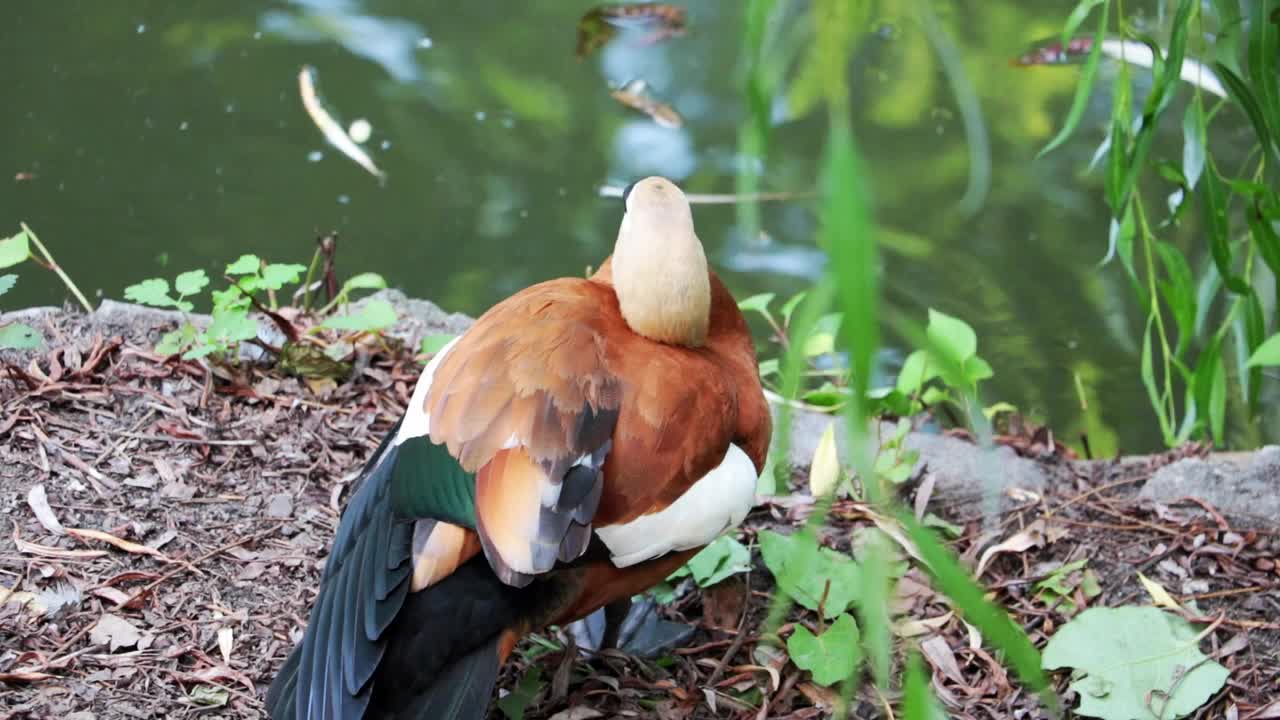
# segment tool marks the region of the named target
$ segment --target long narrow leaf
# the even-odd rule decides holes
[[[1216,62],[1213,67],[1223,81],[1231,98],[1240,105],[1253,126],[1259,142],[1270,157],[1276,157],[1277,147],[1270,127],[1264,114],[1262,106],[1250,87],[1243,80],[1224,64]]]
[[[1091,49],[1083,67],[1066,121],[1056,136],[1038,153],[1037,157],[1042,157],[1066,141],[1074,132],[1084,114],[1094,83],[1101,55],[1102,43],[1106,35],[1109,14],[1110,0],[1105,0],[1094,35]],[[1078,25],[1097,2],[1090,0],[1082,0],[1070,17]],[[1115,144],[1111,152],[1115,152]]]
[[[1040,654],[1022,629],[1013,623],[1005,611],[985,598],[983,590],[972,578],[970,574],[938,540],[935,535],[908,512],[901,512],[896,516],[906,528],[938,586],[964,615],[965,620],[979,629],[985,639],[1005,654],[1005,660],[1029,689],[1041,693],[1044,702],[1056,712],[1057,700],[1042,669]]]
[[[1276,75],[1278,53],[1280,53],[1280,27],[1273,21],[1272,14],[1277,8],[1277,0],[1255,0],[1251,5],[1248,45],[1248,66],[1247,71],[1260,103],[1262,114],[1271,133],[1280,132],[1280,80]]]
[[[1227,204],[1228,198],[1225,187],[1213,162],[1209,161],[1203,180],[1201,194],[1203,212],[1206,219],[1206,228],[1209,234],[1211,254],[1218,271],[1229,291],[1236,294],[1246,294],[1251,290],[1245,279],[1235,273]]]

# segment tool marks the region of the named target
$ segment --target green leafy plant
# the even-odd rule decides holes
[[[1152,607],[1090,608],[1059,629],[1050,639],[1043,656],[1045,669],[1071,668],[1073,672],[1072,688],[1080,698],[1077,714],[1109,720],[1130,720],[1136,718],[1174,719],[1192,713],[1222,688],[1228,676],[1228,670],[1199,651],[1200,635],[1192,625],[1182,618]]]
[[[1035,585],[1035,598],[1052,610],[1057,610],[1067,617],[1073,616],[1081,609],[1076,601],[1075,597],[1077,590],[1085,600],[1090,600],[1101,594],[1101,587],[1097,577],[1087,566],[1087,560],[1081,559],[1059,567]]]
[[[930,308],[926,336],[929,342],[928,347],[913,351],[905,360],[894,389],[897,396],[885,395],[886,402],[907,410],[909,415],[925,407],[957,402],[957,398],[977,394],[980,382],[994,376],[989,364],[977,354],[977,337],[971,326],[964,321]],[[945,362],[943,356],[951,358],[952,362]]]
[[[38,331],[25,324],[15,322],[0,325],[0,349],[35,349],[41,345],[42,339]],[[13,274],[0,275],[0,296],[2,296],[14,287],[17,281],[17,276]],[[0,252],[2,252],[3,244],[9,241],[0,241]]]
[[[225,267],[226,287],[210,291],[211,319],[206,327],[200,329],[189,319],[160,339],[155,351],[168,355],[179,354],[187,360],[213,355],[232,356],[242,342],[255,342],[266,346],[257,320],[249,314],[256,309],[285,334],[287,341],[282,348],[273,348],[283,364],[306,375],[339,376],[345,367],[334,365],[347,350],[341,345],[330,345],[322,349],[300,344],[297,328],[277,312],[280,306],[278,293],[288,286],[298,283],[307,266],[285,263],[269,263],[252,254],[244,254]],[[356,312],[334,312],[349,308],[352,293],[357,290],[374,290],[386,287],[386,281],[377,273],[362,273],[350,278],[317,314],[327,317],[310,331],[325,329],[350,333],[369,333],[386,329],[398,321],[394,308],[383,300],[369,300]],[[171,285],[166,278],[150,278],[125,288],[125,299],[151,306],[175,309],[185,314],[194,311],[194,303],[189,299],[198,296],[210,283],[205,271],[198,269],[178,274]]]
[[[1105,263],[1116,258],[1145,314],[1138,371],[1166,444],[1173,446],[1194,438],[1225,444],[1229,399],[1237,397],[1247,422],[1259,417],[1265,340],[1276,328],[1276,302],[1264,303],[1261,294],[1280,277],[1280,198],[1275,181],[1280,153],[1280,43],[1273,18],[1280,4],[1275,0],[1250,3],[1246,17],[1234,3],[1179,0],[1170,18],[1167,43],[1162,46],[1121,17],[1118,21],[1121,42],[1142,42],[1154,49],[1150,90],[1142,102],[1140,116],[1134,116],[1133,66],[1120,64],[1111,88],[1112,110],[1108,136],[1101,149],[1105,197],[1112,213]],[[1075,129],[1094,81],[1098,50],[1108,26],[1113,3],[1081,0],[1063,32],[1069,38],[1088,14],[1100,6],[1094,43],[1065,126],[1043,152],[1053,149]],[[1228,114],[1251,125],[1255,146],[1240,169],[1229,169],[1216,159],[1209,132],[1214,121]],[[1174,122],[1174,100],[1182,88],[1192,88],[1180,120],[1184,145],[1181,163],[1150,153],[1160,123]],[[1207,98],[1201,85],[1181,82],[1184,59],[1192,52],[1217,59],[1209,67],[1229,95],[1229,102]],[[1194,222],[1208,261],[1197,268],[1186,244],[1175,241]],[[1169,199],[1167,217],[1149,205],[1148,192],[1158,186]]]
[[[860,569],[857,562],[845,554],[819,546],[812,532],[805,530],[789,535],[766,530],[759,533],[759,540],[763,560],[777,581],[778,588],[794,601],[807,609],[818,611],[827,619],[834,618],[853,605],[860,579]]]
[[[810,671],[815,682],[826,687],[853,677],[861,660],[859,629],[853,617],[847,613],[840,613],[830,626],[816,635],[803,625],[798,625],[787,641],[787,650],[793,662],[801,669]]]

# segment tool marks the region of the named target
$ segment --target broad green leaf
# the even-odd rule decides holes
[[[229,347],[242,341],[253,339],[257,336],[258,328],[257,322],[244,311],[223,311],[215,310],[212,315],[212,320],[204,335],[204,340],[212,344]]]
[[[387,328],[395,324],[397,318],[394,308],[388,302],[381,300],[368,300],[358,312],[346,315],[333,316],[327,319],[321,326],[330,329],[360,332],[370,332]]]
[[[915,393],[929,380],[937,376],[937,370],[929,360],[929,353],[925,350],[916,350],[907,357],[897,378],[896,389],[906,395],[911,395]]]
[[[174,289],[179,295],[186,296],[195,294],[208,285],[209,281],[208,277],[203,269],[199,269],[182,273],[175,278]]]
[[[937,350],[950,355],[957,363],[963,363],[976,354],[977,346],[976,334],[970,326],[962,320],[930,308],[929,313],[929,321],[926,331],[927,337]]]
[[[1049,641],[1044,653],[1043,664],[1046,669],[1072,668],[1075,679],[1070,686],[1081,697],[1077,714],[1109,720],[1151,719],[1168,720],[1192,713],[1213,696],[1224,684],[1228,676],[1228,670],[1199,651],[1196,628],[1182,618],[1151,607],[1090,608],[1059,629]]]
[[[825,592],[824,614],[828,618],[834,618],[849,607],[858,591],[860,571],[856,562],[848,556],[819,546],[810,530],[802,530],[786,536],[766,529],[759,534],[760,549],[764,562],[777,581],[778,587],[799,604],[811,610],[817,610]]]
[[[787,641],[788,655],[797,667],[811,672],[815,683],[824,686],[829,686],[852,677],[861,660],[858,626],[851,615],[842,613],[822,634],[816,636],[803,625],[798,625]]]
[[[833,334],[827,333],[816,333],[809,336],[805,341],[803,345],[803,351],[807,357],[814,357],[834,352],[835,346],[835,338]]]
[[[1038,153],[1037,157],[1042,157],[1066,141],[1075,130],[1084,114],[1092,90],[1100,59],[1102,42],[1106,35],[1110,1],[1105,0],[1093,38],[1093,45],[1083,67],[1066,121],[1057,135]],[[1068,31],[1071,35],[1088,14],[1092,8],[1099,4],[1097,0],[1081,0],[1071,15],[1064,31],[1064,47],[1069,40]],[[1112,147],[1111,153],[1123,152],[1123,145]]]
[[[6,274],[4,275],[0,275],[0,295],[3,295],[13,288],[16,284],[17,280],[17,276],[14,274]]]
[[[229,275],[241,275],[257,273],[261,266],[261,261],[256,255],[250,254],[245,254],[240,256],[237,260],[227,266],[225,272]]]
[[[1280,365],[1280,334],[1276,334],[1269,338],[1257,348],[1248,360],[1247,365],[1251,367]]]
[[[0,240],[0,269],[11,267],[24,261],[30,256],[29,239],[25,229],[13,236]]]
[[[458,336],[446,333],[438,333],[428,335],[421,340],[420,351],[423,354],[435,354],[441,350]]]
[[[379,274],[371,272],[365,272],[352,277],[345,282],[342,289],[341,294],[348,294],[351,290],[360,289],[379,290],[387,287],[386,280]]]
[[[6,325],[0,326],[0,349],[35,349],[40,347],[42,343],[42,338],[39,332],[27,325],[19,323],[13,323]]]
[[[739,302],[737,307],[744,313],[753,311],[769,317],[768,307],[775,297],[774,293],[764,293],[751,296]]]
[[[988,379],[994,376],[994,372],[988,363],[982,358],[976,355],[966,360],[964,366],[965,374],[970,383],[975,385],[979,381]]]
[[[262,277],[259,288],[269,290],[279,290],[286,284],[298,282],[302,273],[306,271],[306,266],[298,264],[268,264],[262,271]]]
[[[177,305],[177,301],[169,296],[169,285],[166,279],[160,278],[151,278],[125,288],[124,297],[128,300],[147,305],[159,307],[172,307]]]
[[[751,569],[751,553],[744,545],[728,534],[718,538],[689,560],[682,570],[688,572],[674,574],[670,577],[678,577],[682,574],[691,574],[699,587],[710,587],[733,575],[746,572]]]
[[[184,324],[183,327],[165,334],[157,344],[154,351],[165,356],[177,354],[184,347],[195,339],[196,333],[194,327],[189,324]]]

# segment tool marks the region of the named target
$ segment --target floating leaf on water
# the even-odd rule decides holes
[[[589,10],[578,22],[576,57],[582,59],[607,44],[619,29],[653,29],[645,42],[652,44],[683,33],[687,17],[685,9],[679,6],[665,3],[604,4]]]
[[[621,104],[644,113],[653,119],[659,125],[669,128],[679,128],[683,126],[683,117],[669,105],[656,99],[649,94],[647,84],[644,80],[635,79],[617,89],[610,91],[610,95]]]

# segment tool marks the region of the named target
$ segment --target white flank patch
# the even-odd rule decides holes
[[[595,532],[609,549],[615,566],[626,567],[673,552],[708,544],[726,530],[741,523],[753,505],[758,476],[754,464],[741,448],[731,444],[725,458],[720,465],[698,481],[674,502],[661,511],[642,516],[624,524],[596,528]]]
[[[430,429],[429,416],[425,410],[425,400],[431,385],[435,371],[444,358],[461,337],[453,339],[432,357],[420,376],[393,445],[398,445],[408,439],[427,435]]]

